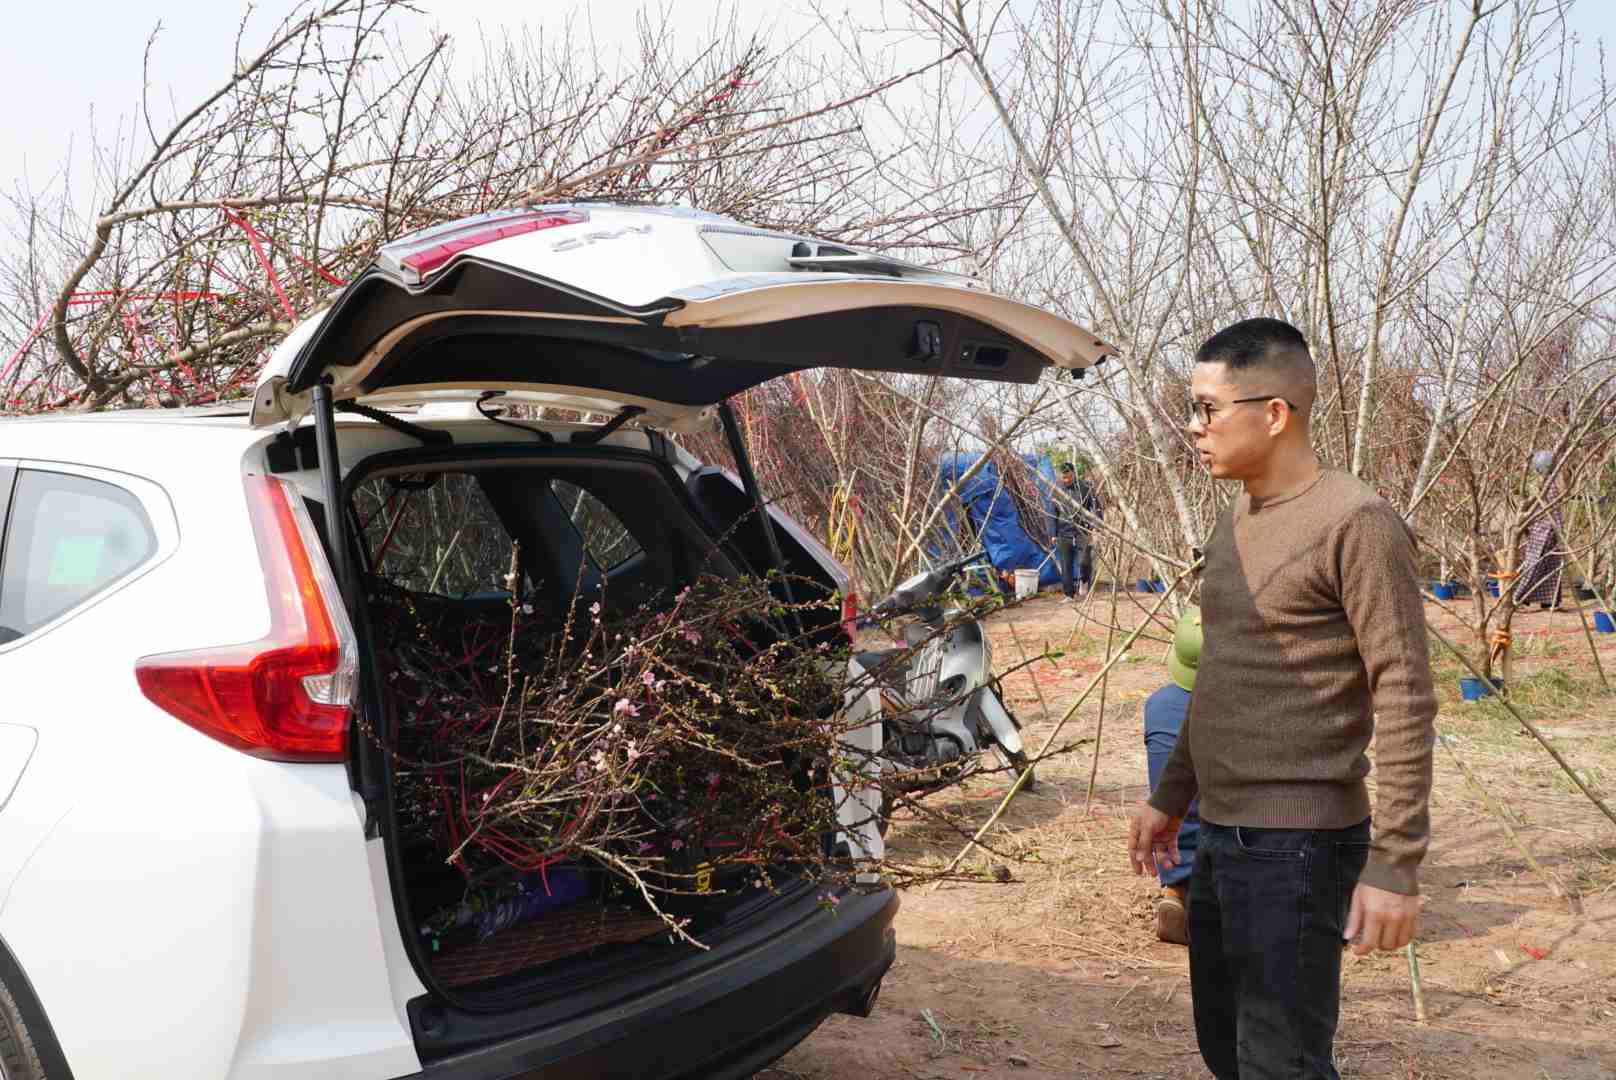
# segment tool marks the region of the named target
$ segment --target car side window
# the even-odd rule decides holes
[[[474,473],[449,472],[417,476],[372,477],[362,482],[354,495],[373,572],[405,589],[457,599],[502,592],[512,560],[511,538]]]
[[[610,571],[643,550],[621,519],[597,497],[584,489],[562,480],[551,479],[551,489],[579,536],[585,550],[597,568]]]
[[[17,471],[0,565],[0,644],[20,638],[51,622],[121,580],[151,558],[158,550],[158,537],[139,497],[115,484],[67,473],[25,468]]]

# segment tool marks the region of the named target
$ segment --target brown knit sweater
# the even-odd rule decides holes
[[[1418,893],[1416,871],[1427,847],[1435,712],[1423,608],[1416,580],[1415,542],[1406,525],[1389,505],[1350,474],[1327,470],[1312,485],[1293,495],[1263,502],[1243,494],[1219,520],[1206,547],[1202,594],[1204,644],[1195,690],[1183,730],[1150,804],[1170,816],[1181,816],[1198,793],[1202,819],[1226,826],[1333,829],[1351,826],[1371,815],[1364,779],[1371,768],[1364,751],[1375,736],[1377,788],[1371,853],[1361,881],[1397,893]]]

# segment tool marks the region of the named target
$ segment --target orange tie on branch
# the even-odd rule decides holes
[[[1506,630],[1497,630],[1491,635],[1490,642],[1492,647],[1489,664],[1495,664],[1512,643],[1512,638],[1510,632]]]

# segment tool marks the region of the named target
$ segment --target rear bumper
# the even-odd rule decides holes
[[[810,912],[787,929],[694,974],[629,1000],[581,1013],[516,1038],[441,1059],[405,1080],[554,1080],[583,1077],[647,1080],[741,1080],[784,1054],[833,1013],[855,1011],[865,1004],[895,959],[895,938],[891,925],[899,904],[895,892],[887,890],[867,895],[846,895],[833,913]]]

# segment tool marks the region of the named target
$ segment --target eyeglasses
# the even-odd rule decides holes
[[[1194,399],[1190,403],[1190,419],[1192,423],[1198,421],[1204,426],[1210,426],[1213,414],[1221,409],[1241,404],[1265,402],[1276,400],[1282,401],[1293,411],[1299,411],[1298,407],[1287,399],[1274,395],[1236,399],[1224,405],[1217,405]]]

